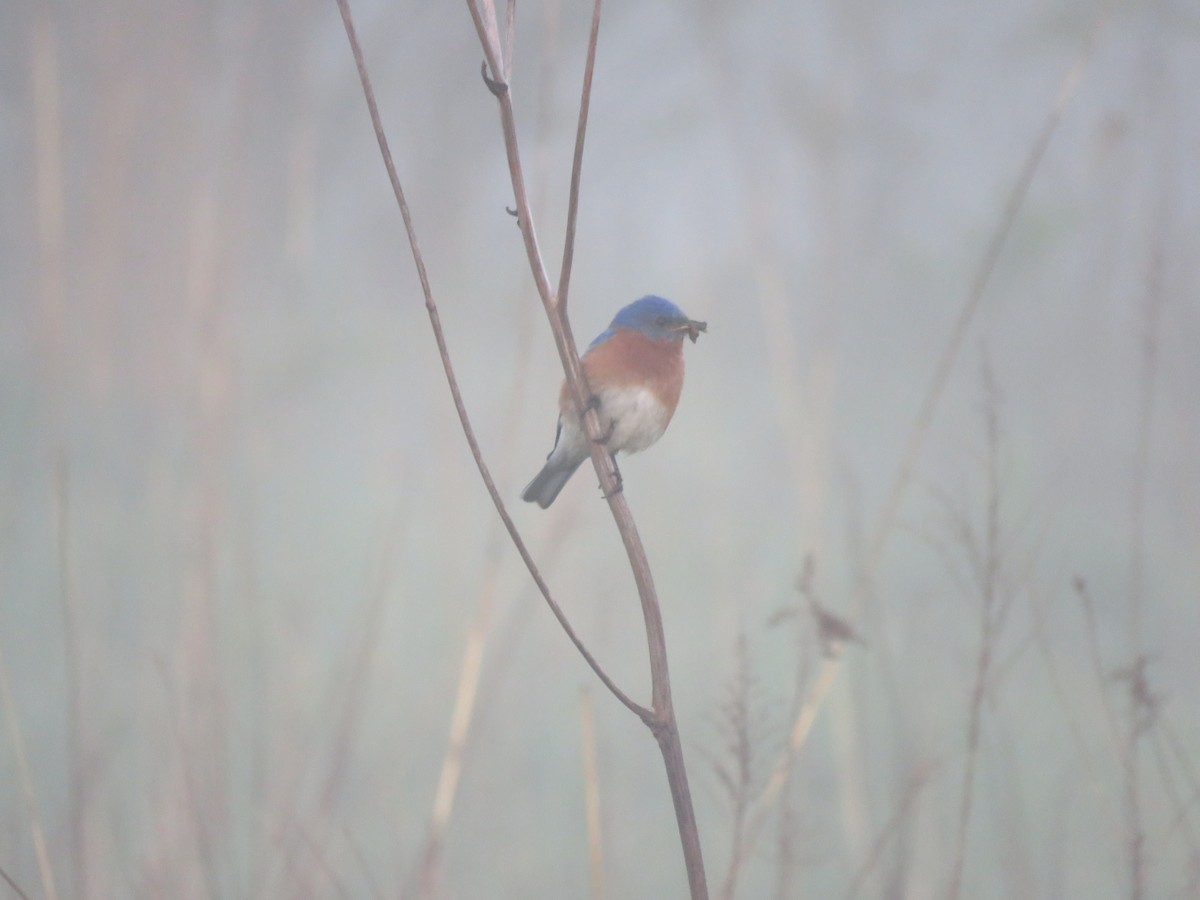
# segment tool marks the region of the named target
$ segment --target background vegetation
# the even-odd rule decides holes
[[[1200,16],[1189,2],[1083,5],[1079,4],[610,4],[600,33],[570,310],[581,343],[639,294],[664,293],[710,329],[693,348],[682,406],[663,442],[621,467],[663,602],[677,705],[712,885],[749,897],[1192,897],[1200,890],[1200,410],[1199,123]],[[500,530],[461,438],[334,4],[128,3],[0,6],[0,272],[0,872],[0,897],[363,897],[430,891],[450,897],[577,897],[599,889],[590,871],[580,687],[596,683],[543,607]],[[648,681],[639,612],[620,544],[586,472],[546,514],[515,499],[550,447],[560,368],[523,259],[493,99],[479,79],[480,49],[466,8],[451,4],[360,3],[354,9],[466,398],[485,452],[550,585],[589,645],[630,692]],[[681,896],[687,885],[658,752],[628,711],[593,689],[594,799],[609,897]],[[527,172],[546,243],[559,246],[590,7],[548,2],[519,10],[513,88]],[[1071,72],[1078,77],[926,428],[919,412],[1022,172]],[[457,787],[430,879],[421,877],[467,649],[474,645],[481,675]],[[755,844],[747,846],[747,801],[765,788],[805,698],[817,717]],[[811,613],[812,600],[850,621],[867,642],[828,662]],[[893,518],[887,507],[914,432],[921,450]]]

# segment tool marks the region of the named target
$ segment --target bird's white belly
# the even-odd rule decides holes
[[[608,448],[614,452],[634,453],[646,449],[658,440],[664,432],[670,417],[665,407],[650,390],[636,387],[605,388],[598,391],[600,402],[599,412],[602,430],[607,431],[612,423],[612,432],[607,443]]]

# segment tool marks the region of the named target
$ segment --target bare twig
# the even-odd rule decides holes
[[[1069,700],[1066,686],[1052,647],[1047,619],[1047,601],[1040,590],[1032,586],[1029,593],[1033,635],[1047,670],[1048,683],[1057,702],[1062,716],[1071,735],[1075,753],[1091,787],[1100,794],[1100,783],[1096,764],[1086,742],[1076,711]]]
[[[714,771],[724,787],[732,805],[732,823],[730,860],[719,895],[724,900],[732,900],[750,848],[746,846],[746,822],[754,797],[753,793],[759,762],[755,751],[760,723],[754,708],[754,681],[749,650],[744,629],[739,629],[735,653],[735,670],[729,684],[727,697],[718,710],[717,724],[724,742],[723,755],[712,760]]]
[[[559,315],[565,322],[569,284],[572,271],[583,153],[590,102],[592,79],[600,18],[600,1],[596,1],[593,12],[578,121],[572,167],[563,257],[556,300]]]
[[[1083,576],[1073,578],[1073,586],[1084,614],[1089,659],[1099,692],[1108,733],[1115,754],[1122,768],[1125,809],[1125,845],[1130,874],[1130,894],[1136,899],[1144,894],[1144,835],[1141,824],[1140,799],[1136,785],[1138,781],[1136,749],[1140,735],[1136,725],[1138,712],[1136,703],[1131,702],[1129,726],[1126,731],[1122,731],[1112,696],[1112,680],[1108,674],[1101,654],[1094,606],[1088,586]],[[1145,675],[1131,677],[1131,701],[1137,696],[1132,687],[1135,678]],[[1136,661],[1130,672],[1139,666]],[[1143,667],[1145,658],[1141,657]]]
[[[450,734],[434,799],[429,828],[416,872],[422,896],[430,896],[436,893],[442,849],[463,768],[463,758],[487,696],[480,693],[484,647],[493,642],[493,623],[491,612],[497,594],[505,540],[502,523],[494,519],[488,536],[487,567],[475,615],[468,633],[451,720]],[[500,441],[506,460],[511,459],[520,431],[526,384],[529,374],[532,307],[521,305],[518,327],[517,363]],[[546,87],[539,99],[537,133],[542,134],[550,101],[549,86],[553,84],[552,67],[555,53],[554,40],[544,38],[541,43],[543,72],[540,81]],[[509,0],[506,31],[508,74],[511,78],[515,1]],[[546,33],[550,38],[557,33],[557,9],[551,4],[546,7]],[[564,528],[557,535],[564,536],[568,529]]]
[[[1200,861],[1200,841],[1189,814],[1189,803],[1196,798],[1194,793],[1190,796],[1183,794],[1171,769],[1167,745],[1156,720],[1151,742],[1157,771],[1163,786],[1164,793],[1172,808],[1174,816],[1170,825],[1163,834],[1162,842],[1167,843],[1177,830],[1187,844],[1189,858],[1194,861]]]
[[[818,713],[824,704],[833,685],[845,644],[849,641],[864,643],[849,623],[826,610],[819,602],[813,583],[815,572],[813,557],[808,554],[796,586],[806,606],[787,607],[772,616],[771,623],[775,624],[793,616],[806,607],[811,616],[822,651],[822,663],[811,688],[804,693],[805,671],[803,666],[797,678],[797,692],[788,740],[778,757],[768,779],[746,807],[743,813],[747,823],[736,835],[730,866],[732,876],[752,851],[767,821],[773,806],[782,795],[791,777],[797,756],[807,740]],[[731,878],[727,878],[725,886],[730,887]]]
[[[956,900],[960,896],[972,812],[985,700],[994,674],[996,653],[1003,626],[1013,595],[1005,583],[1005,571],[1009,562],[1004,557],[1000,502],[1002,494],[1000,471],[1000,433],[997,391],[986,356],[983,363],[985,447],[984,467],[986,495],[983,534],[978,536],[965,512],[951,515],[957,524],[953,533],[970,561],[974,584],[979,593],[980,638],[969,705],[965,763],[962,781],[955,846],[947,897]]]
[[[21,888],[8,874],[1,866],[0,868],[0,880],[3,880],[16,895],[22,900],[29,900],[28,896]]]
[[[791,795],[792,772],[780,794],[776,844],[776,853],[775,900],[787,900],[797,894],[795,884],[797,864],[798,817],[795,803]]]
[[[302,825],[299,830],[301,838],[312,853],[313,869],[323,873],[336,894],[344,900],[349,900],[350,895],[342,879],[334,869],[330,862],[326,853],[326,848]]]
[[[593,440],[593,460],[628,554],[641,601],[649,649],[652,686],[652,709],[643,708],[622,692],[586,649],[551,596],[504,506],[476,441],[457,384],[405,197],[389,150],[347,1],[337,1],[349,40],[380,149],[405,224],[442,363],[464,433],[487,490],[517,549],[548,604],[573,643],[608,689],[650,728],[662,751],[671,790],[693,898],[708,898],[701,849],[671,696],[663,628],[649,564],[623,495],[617,489],[615,464],[599,440],[601,433],[596,412],[588,407],[586,386],[569,324],[558,305],[541,256],[521,166],[511,94],[503,62],[494,4],[491,0],[468,3],[485,56],[483,79],[499,103],[505,144],[516,203],[517,217],[533,276],[550,323],[574,401]],[[580,116],[585,120],[598,28],[600,2],[596,0]],[[572,181],[577,191],[585,127],[580,124]]]
[[[467,0],[492,76],[484,81],[497,100],[519,224],[531,271],[556,343],[571,398],[591,439],[592,461],[624,545],[641,602],[648,647],[652,697],[651,710],[635,710],[652,731],[663,755],[681,840],[693,900],[708,896],[702,853],[671,694],[664,630],[651,569],[634,521],[619,485],[615,462],[604,446],[597,412],[588,405],[589,394],[565,308],[553,293],[538,243],[521,163],[510,85],[499,77],[502,71],[498,57],[491,0]],[[573,195],[577,195],[601,3],[595,0],[572,173]],[[574,227],[569,222],[566,242],[574,244]],[[563,259],[569,260],[573,250],[566,246]]]
[[[796,681],[796,695],[791,716],[792,722],[787,741],[771,769],[771,774],[760,789],[741,798],[735,797],[735,825],[729,866],[722,890],[722,897],[728,899],[734,895],[737,877],[756,844],[775,804],[783,794],[791,778],[797,757],[807,740],[818,713],[826,701],[840,665],[841,654],[847,641],[863,642],[850,625],[820,605],[813,584],[815,569],[813,558],[808,554],[796,586],[804,603],[786,607],[771,616],[771,625],[794,618],[802,611],[810,614],[822,652],[822,662],[812,687],[805,691],[807,664],[803,659]]]
[[[428,833],[419,868],[420,893],[424,898],[436,894],[439,863],[445,834],[453,807],[462,770],[469,732],[473,719],[485,646],[489,630],[495,578],[486,586],[468,632],[453,708],[448,743],[437,785]]]
[[[1157,717],[1154,736],[1156,752],[1165,785],[1170,781],[1167,791],[1175,807],[1175,817],[1162,840],[1170,840],[1177,830],[1182,832],[1187,842],[1188,856],[1188,868],[1187,881],[1179,896],[1197,896],[1200,885],[1200,837],[1191,819],[1191,814],[1200,804],[1200,783],[1194,763],[1181,743],[1178,734],[1164,713]],[[1174,779],[1167,776],[1172,755],[1183,781],[1186,792],[1181,798],[1174,786]]]
[[[790,730],[787,745],[778,760],[769,779],[759,793],[754,804],[755,812],[748,823],[745,844],[748,851],[764,825],[770,812],[770,807],[778,797],[787,781],[796,757],[806,742],[817,715],[834,683],[834,679],[841,659],[825,657],[822,662],[815,681]]]
[[[37,860],[44,895],[49,900],[57,900],[58,896],[53,868],[50,860],[26,748],[10,684],[7,666],[0,646],[0,703],[3,707],[10,742],[16,762],[31,835]]]
[[[1081,606],[1084,615],[1089,659],[1099,692],[1109,734],[1114,750],[1122,764],[1126,764],[1126,748],[1122,740],[1117,716],[1110,693],[1109,682],[1100,649],[1095,611],[1089,588],[1085,579],[1078,575],[1073,578],[1072,585]]]
[[[1140,748],[1142,738],[1154,724],[1159,699],[1150,690],[1146,672],[1150,657],[1140,653],[1131,665],[1114,673],[1113,680],[1125,682],[1127,689],[1128,710],[1124,739],[1123,767],[1126,820],[1126,844],[1131,900],[1141,900],[1146,894],[1146,838],[1142,812]]]
[[[506,81],[511,81],[513,74],[513,68],[515,53],[515,12],[516,0],[507,0],[506,5],[504,53],[505,57],[505,70],[504,77]]]
[[[499,523],[489,537],[488,562],[475,613],[468,630],[450,722],[449,736],[431,812],[428,831],[416,873],[421,897],[437,895],[442,849],[456,799],[469,740],[474,730],[480,706],[480,687],[485,649],[492,640],[493,628],[492,610],[497,596],[504,540]],[[522,391],[513,388],[502,443],[509,449],[515,446]],[[520,366],[516,380],[522,380],[525,366]]]
[[[919,767],[911,777],[894,813],[878,834],[875,841],[844,895],[845,900],[853,900],[859,895],[866,880],[874,869],[891,839],[899,831],[921,791],[929,781],[937,767],[935,763],[928,763]]]
[[[1197,770],[1196,765],[1182,739],[1166,715],[1160,715],[1158,719],[1158,738],[1165,743],[1173,756],[1187,783],[1191,799],[1188,803],[1195,803],[1200,796],[1200,774]]]
[[[811,689],[800,706],[791,727],[786,744],[775,763],[770,776],[747,806],[744,815],[745,823],[735,841],[730,863],[730,876],[735,875],[755,846],[768,820],[774,805],[781,795],[790,778],[797,757],[806,742],[819,711],[825,703],[840,665],[840,657],[827,657],[822,658],[822,663]],[[725,896],[732,897],[731,878],[726,879],[731,891]]]
[[[347,0],[337,0],[338,5],[354,58],[375,134],[394,194],[402,215],[440,357],[458,416],[474,460],[494,505],[510,537],[539,590],[564,631],[596,675],[622,704],[644,719],[652,713],[627,696],[615,683],[579,638],[551,593],[510,516],[484,460],[468,416],[454,372],[414,225],[389,147]],[[497,47],[485,40],[485,47],[495,73],[500,71]],[[476,23],[482,35],[487,33],[485,24],[477,18]],[[495,30],[494,15],[491,20],[492,34]],[[522,223],[523,234],[528,226]]]
[[[504,64],[503,56],[493,0],[484,0],[483,4],[468,3],[477,32],[483,45],[486,57],[486,66],[490,66],[496,85],[506,84],[509,74]]]
[[[1145,602],[1145,557],[1146,539],[1145,512],[1150,471],[1150,452],[1154,421],[1155,393],[1159,362],[1158,341],[1165,296],[1163,286],[1165,262],[1164,252],[1169,226],[1175,179],[1171,178],[1171,160],[1167,158],[1162,166],[1156,209],[1150,237],[1146,292],[1142,306],[1143,323],[1130,516],[1130,546],[1128,611],[1129,645],[1136,662],[1130,667],[1130,719],[1126,733],[1125,797],[1128,862],[1130,874],[1130,895],[1133,900],[1141,900],[1146,891],[1145,831],[1142,812],[1140,750],[1143,730],[1140,717],[1143,712],[1137,686],[1144,685],[1146,661],[1143,632],[1143,609]],[[1161,63],[1152,69],[1155,76],[1161,79]],[[1165,141],[1164,147],[1173,147],[1173,142]]]

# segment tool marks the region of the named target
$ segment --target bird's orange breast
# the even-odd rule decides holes
[[[684,368],[681,340],[655,341],[635,330],[620,327],[614,335],[586,352],[581,359],[592,392],[601,389],[639,388],[649,391],[663,405],[669,419],[678,404],[682,388]],[[564,381],[560,396],[561,408],[566,409],[570,404],[569,392]]]

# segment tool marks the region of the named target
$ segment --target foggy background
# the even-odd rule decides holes
[[[1200,9],[1185,0],[1124,3],[1102,29],[972,320],[866,593],[856,589],[923,400],[1028,155],[1102,11],[1096,3],[912,3],[605,4],[595,73],[570,311],[581,344],[635,297],[659,292],[710,327],[687,355],[687,386],[667,436],[621,469],[663,604],[675,697],[714,896],[728,868],[735,804],[719,775],[739,695],[753,708],[751,779],[763,784],[822,659],[796,578],[811,557],[815,593],[865,638],[844,655],[785,794],[739,878],[738,897],[944,897],[956,859],[986,572],[1003,609],[984,695],[963,856],[964,897],[1194,897],[1200,895],[1200,269]],[[604,691],[558,629],[499,527],[452,410],[406,242],[334,3],[115,2],[0,6],[0,671],[6,684],[0,752],[0,870],[32,898],[44,892],[39,832],[61,897],[413,897],[470,625],[486,611],[480,688],[436,884],[441,897],[588,897],[580,694],[591,685],[608,896],[683,897],[687,884],[660,755],[646,729]],[[478,76],[482,53],[465,4],[356,2],[352,6],[469,411],[490,466],[554,593],[599,660],[636,700],[650,698],[641,611],[618,537],[586,465],[546,513],[518,499],[552,445],[560,369],[516,229],[495,101]],[[522,3],[512,89],[542,249],[556,278],[590,5]]]

